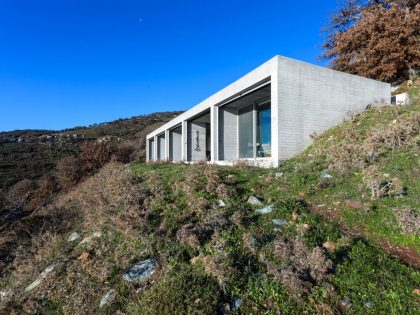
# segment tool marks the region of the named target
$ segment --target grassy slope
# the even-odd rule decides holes
[[[416,264],[419,251],[418,231],[404,232],[395,214],[398,209],[408,209],[418,215],[420,190],[418,135],[406,136],[411,140],[391,150],[374,131],[387,126],[400,126],[401,121],[408,121],[420,112],[420,102],[408,107],[392,107],[370,110],[322,135],[313,146],[299,156],[283,163],[278,169],[235,168],[197,165],[154,165],[134,164],[129,168],[115,164],[108,165],[98,174],[58,198],[54,204],[19,223],[24,226],[45,226],[37,235],[33,229],[33,245],[16,251],[16,258],[0,281],[0,288],[19,292],[50,264],[59,263],[58,269],[31,293],[15,294],[12,298],[0,301],[0,311],[52,313],[95,313],[112,314],[119,310],[128,314],[167,314],[171,313],[214,314],[239,297],[243,304],[233,313],[252,314],[348,313],[353,314],[416,314],[419,307],[419,296],[412,292],[420,287],[420,272],[394,257],[408,258],[394,249],[406,249],[410,254],[412,264]],[[158,270],[147,283],[132,286],[124,282],[121,275],[135,262],[151,257],[159,260]],[[366,181],[371,177],[382,182],[392,179],[394,186],[381,198],[373,200]],[[82,245],[67,242],[67,238],[74,229],[85,236],[101,230],[102,236]],[[246,201],[252,195],[260,198],[265,205],[274,204],[273,213],[258,215]],[[99,300],[110,289],[115,289],[118,295],[112,305],[99,309]],[[356,162],[354,155],[363,155],[373,148],[379,153],[375,160]],[[364,210],[349,207],[346,200],[365,204]],[[287,220],[289,224],[280,228],[273,224],[273,219]],[[327,180],[319,178],[325,170],[334,177]],[[87,260],[76,259],[85,251],[91,254]],[[0,230],[0,236],[14,228],[13,224]],[[227,207],[217,207],[218,199],[224,200]],[[348,308],[342,305],[344,300],[352,304]],[[353,148],[349,152],[342,148]]]

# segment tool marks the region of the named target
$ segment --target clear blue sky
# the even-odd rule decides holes
[[[321,28],[325,25],[329,15],[337,6],[337,0],[314,1],[310,0],[293,1],[267,0],[158,1],[144,1],[38,0],[0,0],[0,131],[19,129],[58,129],[101,122],[159,111],[183,110],[189,108],[277,54],[317,64],[326,64],[318,59],[323,38]]]

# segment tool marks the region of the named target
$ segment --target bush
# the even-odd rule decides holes
[[[64,188],[72,187],[77,184],[82,177],[84,172],[82,162],[79,158],[71,156],[72,157],[67,157],[61,160],[57,163],[56,172],[59,184]]]
[[[15,184],[7,193],[6,195],[6,199],[7,201],[12,207],[25,202],[34,193],[37,188],[36,182],[28,179],[24,179]]]
[[[34,193],[29,205],[33,209],[35,209],[39,207],[44,205],[48,198],[52,197],[53,194],[59,190],[59,184],[58,180],[55,176],[51,175],[49,175],[42,178],[39,183],[39,187]]]
[[[118,162],[126,164],[134,160],[134,157],[135,149],[133,145],[128,143],[124,143],[126,144],[121,144],[116,147],[113,157],[113,161],[114,160]]]
[[[100,142],[85,142],[81,147],[82,151],[79,157],[81,162],[84,164],[84,167],[87,174],[91,174],[102,168],[105,164],[109,162],[116,151],[116,147],[112,142],[106,141],[102,141]]]

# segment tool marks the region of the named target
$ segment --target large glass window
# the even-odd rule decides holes
[[[256,141],[257,153],[257,157],[271,157],[271,107],[270,100],[269,100],[262,103],[258,104],[256,109],[257,111],[257,137]]]
[[[239,112],[239,158],[253,158],[253,106],[249,106]]]
[[[150,140],[149,141],[149,146],[148,150],[149,160],[152,161],[154,160],[154,140],[152,139]]]

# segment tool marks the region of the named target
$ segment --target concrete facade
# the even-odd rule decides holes
[[[277,167],[279,162],[297,154],[311,144],[311,135],[318,134],[340,123],[355,113],[363,111],[368,105],[373,106],[377,103],[389,103],[391,95],[391,88],[389,84],[313,65],[281,56],[276,56],[251,72],[159,128],[147,136],[147,161],[158,160],[169,160],[175,162],[193,162],[206,159],[213,163],[230,165],[241,158],[241,149],[248,145],[253,155],[243,159],[256,166]],[[270,155],[257,156],[257,118],[259,101],[271,99],[270,120]],[[246,108],[252,108],[247,119],[253,123],[246,125],[248,134],[243,130],[240,114]]]

